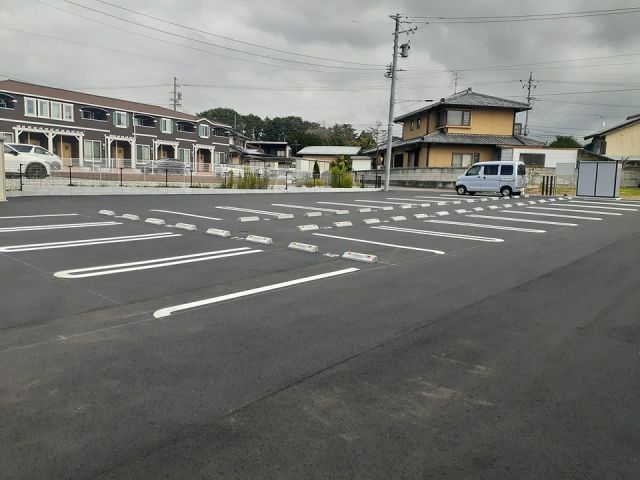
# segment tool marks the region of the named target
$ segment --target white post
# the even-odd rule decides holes
[[[84,147],[83,143],[84,143],[83,135],[81,134],[77,136],[77,137],[79,144],[79,166],[83,168],[84,158]]]
[[[53,153],[53,146],[54,148],[53,141],[53,137],[56,135],[52,133],[46,133],[46,134],[48,141],[48,148],[49,152]]]
[[[4,140],[0,139],[0,202],[6,201],[6,193],[5,174],[4,151]]]

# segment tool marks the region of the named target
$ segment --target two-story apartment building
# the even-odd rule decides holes
[[[0,81],[0,136],[5,142],[28,143],[42,146],[62,158],[65,165],[84,167],[128,168],[135,169],[163,158],[176,158],[198,171],[209,172],[213,163],[224,163],[229,155],[229,126],[163,107],[10,80]]]
[[[504,146],[540,146],[546,143],[516,134],[516,113],[531,109],[527,104],[506,99],[474,92],[470,88],[425,107],[397,117],[393,120],[403,124],[403,132],[402,139],[392,143],[392,168],[457,168],[466,167],[478,161],[500,160],[500,148]],[[385,145],[377,149],[380,155],[384,155]],[[364,152],[370,154],[376,150],[371,149]]]
[[[603,130],[603,131],[586,136],[584,140],[591,140],[591,143],[584,148],[594,153],[601,155],[605,155],[609,158],[616,160],[621,160],[640,161],[640,114],[636,114],[628,117],[625,121]]]

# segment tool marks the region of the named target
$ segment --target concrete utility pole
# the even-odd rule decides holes
[[[526,88],[528,92],[527,97],[527,103],[530,108],[531,106],[531,102],[532,98],[531,91],[537,87],[537,82],[534,81],[532,77],[532,72],[530,72],[530,75],[527,81],[521,81],[523,84],[523,88]],[[524,136],[528,136],[529,132],[528,128],[528,124],[529,110],[527,110],[525,114],[525,120],[524,133],[523,131]]]
[[[178,85],[177,79],[178,78],[174,77],[173,82],[173,88],[172,97],[170,100],[171,103],[174,111],[177,111],[178,107],[181,107],[182,94],[183,93],[177,89],[182,85]]]
[[[398,46],[400,21],[401,15],[397,13],[396,15],[389,17],[395,20],[394,42],[393,57],[391,68],[391,86],[388,123],[387,144],[384,161],[385,165],[385,181],[384,190],[388,192],[389,191],[390,169],[392,153],[393,133],[393,127],[395,100],[395,92],[397,72],[397,68]]]

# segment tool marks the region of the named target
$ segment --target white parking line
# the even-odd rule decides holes
[[[615,199],[606,198],[602,198],[597,201],[600,203],[605,203],[609,204],[616,205],[640,206],[640,202],[636,201],[629,200]],[[575,197],[578,198],[582,198],[580,197]],[[589,198],[591,197],[587,197],[585,198]]]
[[[467,215],[467,217],[474,218],[478,218],[509,221],[527,223],[544,224],[562,226],[578,226],[578,224],[573,223],[559,222],[539,220],[524,219],[509,217],[492,216],[484,215],[477,215]]]
[[[395,202],[385,201],[365,200],[354,200],[357,202],[364,202],[385,204],[396,205],[414,205],[419,203],[417,202],[412,204],[404,202]]]
[[[638,209],[629,207],[625,208],[621,207],[615,207],[602,205],[602,202],[575,201],[569,201],[569,204],[565,203],[563,205],[579,207],[584,208],[597,208],[609,210],[626,211],[633,211],[637,212]],[[573,204],[580,204],[578,205],[571,205]],[[597,207],[593,206],[597,205]]]
[[[218,220],[216,221],[222,220],[222,219],[214,217],[205,216],[180,212],[172,211],[157,209],[152,209],[148,211],[173,214],[183,216],[198,218],[213,220]]]
[[[409,250],[426,252],[443,255],[445,254],[445,252],[438,250],[429,249],[407,246],[391,244],[355,238],[332,235],[317,233],[313,233],[313,235],[318,236],[337,239],[349,241],[390,247]]]
[[[106,226],[121,225],[121,222],[107,221],[109,222],[91,222],[67,224],[40,225],[30,226],[10,227],[0,228],[0,233],[30,231],[63,229],[76,228],[82,228]]]
[[[214,208],[235,211],[258,214],[269,216],[274,216],[279,217],[288,214],[281,212],[273,212],[269,211],[257,210],[243,208],[228,206],[217,206]]]
[[[589,210],[584,210],[573,208],[558,208],[554,206],[548,207],[532,207],[534,206],[526,208],[533,209],[552,211],[563,211],[579,213],[596,214],[600,215],[619,216],[624,215],[621,213],[608,212]],[[566,205],[567,204],[561,204]]]
[[[181,234],[166,232],[159,233],[114,237],[99,238],[45,243],[18,245],[0,247],[0,252],[8,253],[30,251],[54,249],[67,248],[82,246],[128,242],[150,240],[183,236]]]
[[[354,204],[350,203],[328,202],[322,202],[320,201],[315,203],[325,205],[331,205],[346,206],[362,208],[362,207],[369,208],[381,209],[381,207],[377,205],[370,205]]]
[[[494,243],[499,242],[504,242],[504,239],[499,238],[485,237],[469,235],[457,234],[442,232],[405,228],[384,226],[375,226],[370,228],[389,231],[394,231],[404,233],[412,233],[416,234],[434,236],[450,238]]]
[[[321,211],[334,213],[343,211],[344,210],[337,209],[333,209],[317,207],[313,207],[297,205],[283,204],[270,204],[273,206],[288,208],[301,209],[313,211]]]
[[[31,215],[9,216],[4,216],[0,217],[0,219],[12,219],[31,218],[52,217],[78,216],[77,215],[79,214],[75,213],[71,213],[67,214],[51,214]]]
[[[511,227],[496,225],[479,224],[473,223],[451,221],[441,220],[425,220],[425,222],[430,223],[442,224],[453,225],[465,226],[477,228],[481,228],[501,230],[521,232],[526,233],[546,233],[546,231],[537,229],[531,229],[516,227]]]
[[[155,318],[163,318],[172,315],[173,313],[195,308],[206,306],[226,301],[284,288],[347,274],[359,271],[359,268],[348,268],[322,274],[310,276],[256,288],[233,293],[206,299],[164,308],[158,310],[153,313]]]
[[[173,257],[159,258],[143,261],[90,267],[86,268],[74,269],[56,272],[54,276],[60,278],[82,278],[106,275],[134,271],[152,269],[176,265],[205,261],[241,255],[251,254],[261,252],[263,250],[252,250],[248,247],[229,249],[217,251],[204,252],[196,254],[185,255]]]
[[[508,212],[512,214],[530,215],[551,217],[566,218],[572,219],[589,220],[600,221],[603,219],[596,217],[590,217],[578,216],[562,214],[542,213],[534,212],[528,212],[516,210],[512,210]]]
[[[415,198],[420,199],[425,199],[438,201],[445,202],[452,202],[455,200],[459,200],[464,202],[471,203],[475,202],[475,200],[466,198],[458,198],[460,197],[449,198],[438,196],[415,196]]]

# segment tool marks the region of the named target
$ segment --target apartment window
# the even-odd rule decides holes
[[[416,123],[416,128],[419,129],[421,128],[421,118],[419,118],[421,117],[417,118]]]
[[[15,99],[12,97],[8,95],[4,94],[0,94],[0,108],[10,109],[14,109],[15,107],[14,108]]]
[[[71,104],[64,103],[63,106],[63,120],[68,121],[74,121],[73,105]]]
[[[36,100],[32,98],[25,98],[25,116],[37,116],[36,104]]]
[[[0,132],[0,140],[2,140],[6,143],[13,143],[13,134],[8,132]]]
[[[136,147],[136,160],[138,164],[142,164],[149,163],[151,159],[151,147],[148,145],[142,145],[138,144]]]
[[[122,112],[116,111],[114,115],[114,125],[117,127],[121,128],[125,128],[128,126],[127,121],[127,116],[126,112]]]
[[[62,104],[59,102],[51,102],[50,105],[50,115],[51,119],[56,119],[61,120],[62,118]]]
[[[439,112],[437,118],[437,127],[450,126],[470,126],[471,116],[471,111],[467,110],[444,110]]]
[[[457,168],[465,168],[471,165],[480,161],[480,153],[452,153],[452,167]]]
[[[84,160],[98,160],[102,157],[101,142],[94,140],[84,140]]]
[[[520,153],[520,160],[527,166],[540,167],[544,167],[546,155],[544,154],[524,153]]]
[[[49,118],[50,114],[49,113],[49,102],[44,100],[38,100],[38,116],[44,118]]]
[[[413,131],[414,129],[414,120],[411,120],[410,125],[410,130]]]
[[[162,118],[161,121],[161,132],[164,133],[171,133],[173,132],[172,127],[172,120],[164,118]]]
[[[81,110],[81,117],[84,119],[104,121],[108,121],[107,112],[101,109],[88,107],[83,107]],[[65,109],[65,116],[67,113]]]
[[[135,126],[152,128],[156,126],[156,121],[151,116],[141,115],[140,116],[139,114],[134,116],[134,122]]]
[[[209,138],[210,134],[210,126],[208,125],[201,125],[203,124],[199,125],[199,135],[200,137]]]
[[[191,152],[189,149],[183,148],[179,148],[178,151],[178,159],[186,165],[189,166],[191,163]]]

